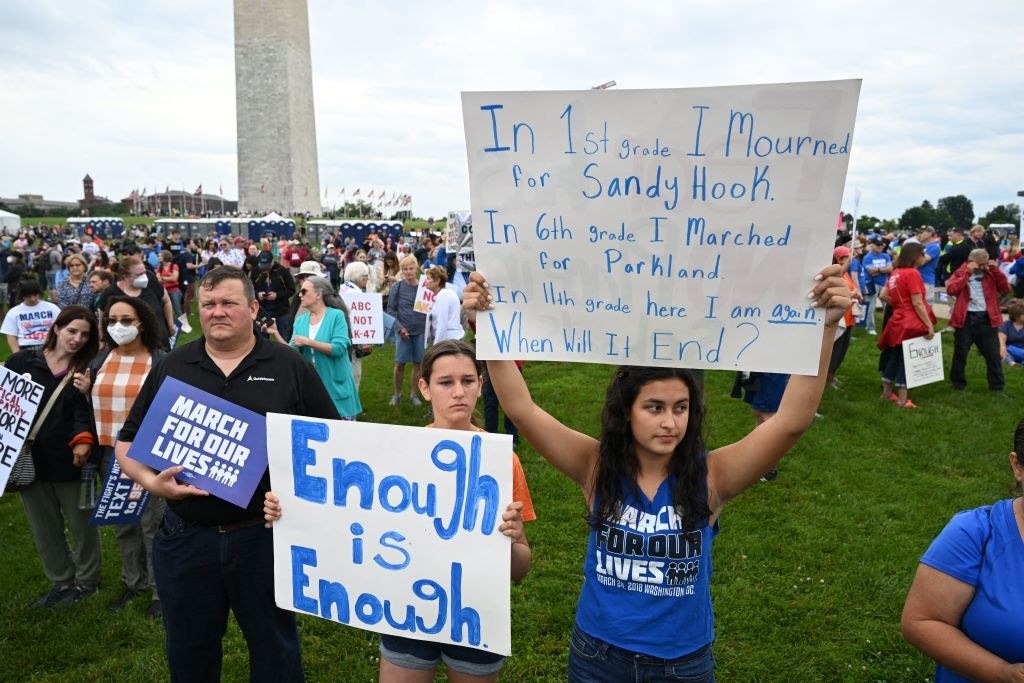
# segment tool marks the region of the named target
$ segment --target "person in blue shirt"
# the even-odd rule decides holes
[[[917,234],[918,241],[924,245],[926,260],[918,269],[926,288],[926,297],[929,303],[933,303],[935,299],[935,292],[937,268],[941,254],[940,240],[931,226],[923,226]]]
[[[1016,497],[956,514],[929,547],[922,558],[906,600],[901,619],[901,628],[906,640],[936,661],[935,683],[953,683],[975,681],[1024,681],[1024,593],[1021,582],[1024,563],[1024,499],[1020,496],[1024,473],[1024,420],[1020,420],[1014,433],[1014,452],[1009,453],[1009,463],[1016,482]]]
[[[1017,258],[1012,264],[1006,273],[1008,277],[1014,276],[1012,284],[1014,295],[1019,298],[1024,298],[1024,255]]]
[[[700,389],[692,372],[681,368],[624,366],[617,369],[608,388],[602,414],[600,439],[571,429],[534,403],[522,374],[511,360],[487,360],[487,371],[503,409],[538,453],[579,486],[588,510],[588,548],[584,562],[584,578],[569,646],[568,679],[571,683],[685,680],[704,683],[714,682],[714,618],[711,602],[711,545],[718,532],[720,516],[727,502],[754,484],[789,451],[812,422],[824,388],[830,355],[839,321],[850,306],[850,292],[837,264],[819,271],[809,296],[824,320],[817,375],[791,377],[776,414],[739,441],[709,450],[704,443],[704,410]],[[482,274],[477,270],[464,290],[463,304],[468,313],[491,308],[493,302]]]
[[[862,264],[865,274],[866,294],[865,309],[865,326],[869,335],[876,335],[875,308],[879,293],[886,286],[889,275],[893,269],[891,256],[884,251],[885,243],[882,239],[875,238],[868,242],[868,252],[862,257]]]
[[[1012,366],[1024,364],[1024,301],[1016,299],[1007,304],[1007,318],[998,330],[998,336],[1000,347],[1000,355],[1003,361]]]
[[[864,298],[866,287],[865,280],[866,274],[862,262],[864,251],[865,240],[859,237],[850,241],[847,245],[852,251],[852,257],[850,261],[849,271],[849,275],[854,284]],[[867,316],[863,313],[864,309],[863,303],[860,308],[862,312],[855,320],[856,325],[860,327],[864,327]]]

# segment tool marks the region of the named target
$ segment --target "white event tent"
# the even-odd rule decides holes
[[[0,233],[17,234],[21,228],[21,217],[16,214],[0,209]]]

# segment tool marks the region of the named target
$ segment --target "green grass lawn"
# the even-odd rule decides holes
[[[1006,458],[1021,411],[1017,402],[988,394],[982,359],[973,353],[968,366],[969,390],[954,394],[941,382],[910,391],[920,410],[903,410],[879,399],[876,340],[857,330],[841,374],[842,392],[827,388],[820,411],[823,415],[781,464],[777,481],[755,487],[726,507],[714,553],[713,593],[717,623],[716,656],[720,681],[928,681],[933,664],[902,640],[897,627],[903,601],[921,553],[954,512],[1009,496],[1012,482]],[[33,611],[26,606],[47,588],[17,495],[0,497],[0,545],[4,557],[0,588],[0,681],[152,681],[166,679],[161,626],[144,619],[145,601],[140,599],[119,615],[108,615],[105,605],[119,595],[119,560],[110,528],[104,528],[104,582],[99,596],[61,612]],[[503,671],[502,681],[565,681],[568,638],[580,582],[586,530],[582,497],[574,487],[526,445],[520,451],[539,519],[527,527],[534,559],[531,575],[512,589],[513,655]],[[596,435],[604,388],[613,370],[610,366],[529,362],[524,372],[539,404],[575,428]],[[303,615],[299,620],[309,681],[375,681],[377,664],[376,635]],[[406,403],[390,408],[392,353],[387,347],[364,359],[362,390],[366,421],[423,425],[424,411]],[[732,372],[709,372],[706,379],[710,446],[731,442],[750,429],[753,423],[747,404],[729,397]],[[224,680],[241,681],[247,678],[247,652],[239,630],[232,624],[226,639]],[[1024,397],[1024,370],[1008,368],[1007,392]],[[943,337],[948,365],[952,337]]]

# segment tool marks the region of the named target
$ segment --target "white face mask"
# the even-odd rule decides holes
[[[148,278],[145,273],[133,279],[132,284],[135,287],[139,289],[143,289],[147,287],[148,283]]]
[[[130,343],[135,340],[138,335],[138,328],[132,325],[123,325],[122,322],[107,326],[107,331],[115,343],[120,346]]]

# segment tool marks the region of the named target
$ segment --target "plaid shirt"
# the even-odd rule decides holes
[[[152,355],[122,356],[114,349],[107,357],[97,372],[92,389],[92,401],[99,444],[103,446],[114,446],[119,431],[125,421],[134,402],[152,366]]]

